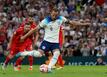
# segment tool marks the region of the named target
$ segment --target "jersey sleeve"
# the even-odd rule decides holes
[[[63,21],[64,23],[68,21],[64,16],[61,16],[62,23]]]
[[[23,31],[23,27],[21,27],[17,29],[14,33],[15,35],[19,35],[23,33],[24,29]]]
[[[47,20],[45,19],[43,20],[39,23],[40,28],[41,27],[45,27],[47,24]]]

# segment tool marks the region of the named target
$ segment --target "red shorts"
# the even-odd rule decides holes
[[[10,54],[14,56],[15,55],[19,52],[24,52],[25,48],[26,47],[13,47],[12,49],[11,47]]]

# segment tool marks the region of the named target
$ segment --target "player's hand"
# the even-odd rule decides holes
[[[24,42],[24,37],[22,36],[21,35],[20,42]]]

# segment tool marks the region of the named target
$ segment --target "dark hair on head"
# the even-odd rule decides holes
[[[26,22],[25,25],[30,25],[30,22]]]
[[[53,7],[51,11],[52,13],[52,11],[59,12],[58,8],[57,7]]]

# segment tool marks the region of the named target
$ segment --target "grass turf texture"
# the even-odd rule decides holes
[[[19,71],[14,71],[12,66],[8,66],[6,70],[5,71],[1,70],[0,71],[0,77],[107,77],[107,66],[66,66],[62,69],[58,70],[53,70],[53,72],[51,73],[41,73],[39,70],[39,66],[33,66],[33,71],[29,71],[28,68],[30,66],[26,65],[23,65],[21,70]]]

